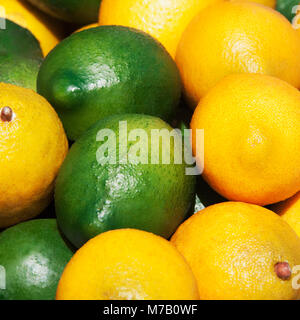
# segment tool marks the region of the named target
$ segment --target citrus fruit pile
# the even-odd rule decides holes
[[[300,300],[300,24],[298,3],[288,0],[64,0],[0,0],[0,300]]]

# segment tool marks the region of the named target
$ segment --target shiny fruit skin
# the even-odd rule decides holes
[[[106,232],[92,239],[79,249],[66,267],[59,283],[56,296],[57,300],[173,300],[191,300],[198,299],[197,285],[194,277],[189,267],[183,258],[170,242],[158,236],[144,231],[132,229],[121,229]]]
[[[191,123],[191,127],[193,131],[193,153],[197,153],[197,143],[195,133],[197,129],[204,129],[204,166],[203,177],[213,189],[227,199],[262,205],[272,204],[286,199],[292,196],[300,190],[300,134],[299,130],[300,120],[300,94],[298,90],[282,80],[265,75],[251,74],[229,75],[222,80],[201,100],[194,113]],[[201,157],[197,162],[201,163]]]
[[[181,93],[181,83],[179,73],[175,63],[162,46],[156,41],[145,33],[133,29],[117,26],[103,26],[98,28],[93,28],[74,34],[60,43],[44,61],[39,72],[37,84],[38,92],[50,102],[59,114],[69,139],[75,140],[98,120],[114,114],[131,113],[144,113],[160,117],[167,121],[171,119],[176,111]]]
[[[199,11],[212,4],[221,2],[221,0],[174,0],[170,1],[152,0],[116,0],[112,1],[108,0],[102,0],[99,16],[99,25],[121,25],[138,29],[148,33],[162,43],[174,59],[176,52],[176,50],[182,34],[188,24]]]
[[[6,27],[4,30],[0,30],[0,49],[1,53],[0,60],[0,70],[1,68],[0,82],[9,83],[31,89],[36,90],[36,81],[39,68],[42,62],[43,56],[39,43],[29,30],[25,29],[6,18]]]
[[[300,265],[300,239],[287,223],[270,210],[254,205],[237,202],[225,202],[208,207],[186,220],[178,229],[170,240],[182,254],[190,265],[197,280],[200,299],[206,300],[297,300],[300,296],[300,289],[293,289],[293,274],[286,281],[278,277],[275,267],[277,263],[289,263],[290,273],[296,265]]]
[[[174,164],[173,155],[180,156],[179,148],[182,143],[181,139],[170,147],[171,160],[169,164],[164,164],[160,159],[157,164],[151,164],[151,154],[167,155],[167,148],[162,150],[161,143],[158,150],[151,150],[151,131],[165,129],[169,132],[173,129],[161,119],[147,115],[131,114],[112,116],[100,121],[89,130],[78,140],[73,144],[57,178],[55,193],[56,212],[59,225],[66,236],[75,246],[80,247],[88,240],[101,233],[112,229],[129,228],[135,228],[148,231],[169,238],[186,216],[194,200],[195,194],[195,176],[186,175],[186,164]],[[142,155],[148,149],[148,157],[144,163],[123,162],[126,158],[126,154],[121,153],[118,146],[116,150],[115,164],[106,163],[100,164],[102,157],[99,152],[103,142],[97,140],[98,132],[104,129],[109,130],[116,138],[117,146],[124,141],[119,132],[119,121],[127,121],[127,127],[128,137],[132,129],[144,129],[148,137],[148,146],[143,144],[141,148]],[[127,153],[129,158],[133,153],[134,142],[128,142]],[[114,140],[109,142],[109,146],[114,147]]]
[[[283,15],[270,8],[250,2],[224,2],[213,5],[203,10],[194,18],[186,29],[179,44],[176,57],[177,64],[181,73],[186,98],[191,108],[195,108],[202,97],[224,77],[231,74],[244,73],[254,73],[270,75],[281,79],[300,89],[300,45],[300,38],[296,31]]]
[[[45,56],[58,44],[62,37],[62,32],[61,27],[57,21],[53,20],[46,15],[41,12],[30,5],[21,0],[0,0],[0,4],[5,10],[0,10],[0,16],[5,15],[6,18],[25,28],[29,29],[33,34],[40,42],[41,47]]]
[[[42,220],[34,220],[22,223],[7,229],[0,234],[0,265],[5,268],[6,278],[6,290],[0,290],[0,300],[54,300],[57,285],[64,268],[73,255],[73,251],[63,239],[59,232],[55,219],[44,219]]]
[[[4,121],[1,116],[0,125],[0,139],[1,143],[0,162],[0,228],[8,227],[21,221],[27,220],[41,213],[48,205],[52,199],[55,179],[59,169],[68,151],[68,142],[60,120],[54,110],[45,99],[34,92],[34,91],[9,84],[0,83],[0,108],[1,114],[6,109],[11,110],[11,121]]]

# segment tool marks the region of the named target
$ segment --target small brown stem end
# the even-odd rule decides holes
[[[276,262],[274,269],[277,276],[278,277],[283,280],[287,280],[290,279],[292,272],[288,262],[278,262],[277,264]]]
[[[3,122],[10,122],[12,120],[13,116],[13,112],[11,108],[7,106],[6,106],[2,108],[0,113],[0,117]]]

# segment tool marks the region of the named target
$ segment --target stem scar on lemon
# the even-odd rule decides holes
[[[53,198],[54,183],[60,167],[68,151],[68,141],[61,122],[58,116],[50,104],[42,97],[32,90],[5,83],[0,83],[0,139],[1,143],[0,154],[0,228],[5,228],[34,217],[41,213],[49,204]]]
[[[292,272],[288,262],[278,262],[274,267],[276,275],[281,279],[283,280],[287,280],[290,279],[291,275]]]
[[[6,106],[1,109],[0,117],[3,122],[9,122],[11,121],[13,117],[13,113],[12,109],[8,106]]]

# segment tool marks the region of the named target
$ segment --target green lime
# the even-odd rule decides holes
[[[38,219],[18,224],[7,229],[0,234],[0,300],[51,300],[55,298],[56,288],[64,267],[72,257],[73,253],[70,247],[63,239],[58,231],[57,224],[55,219]]]
[[[99,8],[101,0],[26,0],[36,7],[52,17],[60,19],[64,21],[69,22],[76,24],[89,24],[98,21],[98,16]]]
[[[61,169],[57,179],[55,191],[55,203],[58,222],[61,229],[67,237],[75,246],[79,247],[87,241],[100,233],[113,229],[124,228],[133,228],[145,230],[168,238],[185,218],[194,202],[195,194],[195,177],[186,174],[186,163],[180,161],[183,152],[182,139],[181,135],[162,120],[154,116],[135,114],[113,115],[98,122],[79,139],[73,145]],[[164,137],[156,140],[155,135],[159,133]],[[168,139],[170,132],[174,134],[175,139]],[[163,143],[164,139],[170,143],[170,147]],[[129,141],[125,148],[126,133]],[[108,134],[106,138],[101,134]]]
[[[0,82],[15,84],[19,86],[36,90],[36,82],[39,69],[42,62],[43,56],[39,43],[29,30],[25,29],[9,20],[6,20],[6,25],[5,29],[0,29]]]
[[[86,130],[97,121],[114,114],[135,113],[147,114],[159,117],[167,121],[171,120],[176,112],[181,92],[181,86],[179,73],[175,63],[164,48],[155,40],[145,33],[129,28],[118,26],[101,26],[74,34],[60,43],[46,58],[41,67],[37,81],[38,92],[46,98],[57,111],[63,123],[69,138],[74,141]]]
[[[277,0],[276,3],[276,10],[280,12],[283,15],[290,21],[292,22],[292,20],[294,17],[296,13],[296,10],[294,9],[293,8],[299,5],[300,0]],[[298,9],[297,11],[299,11]]]

